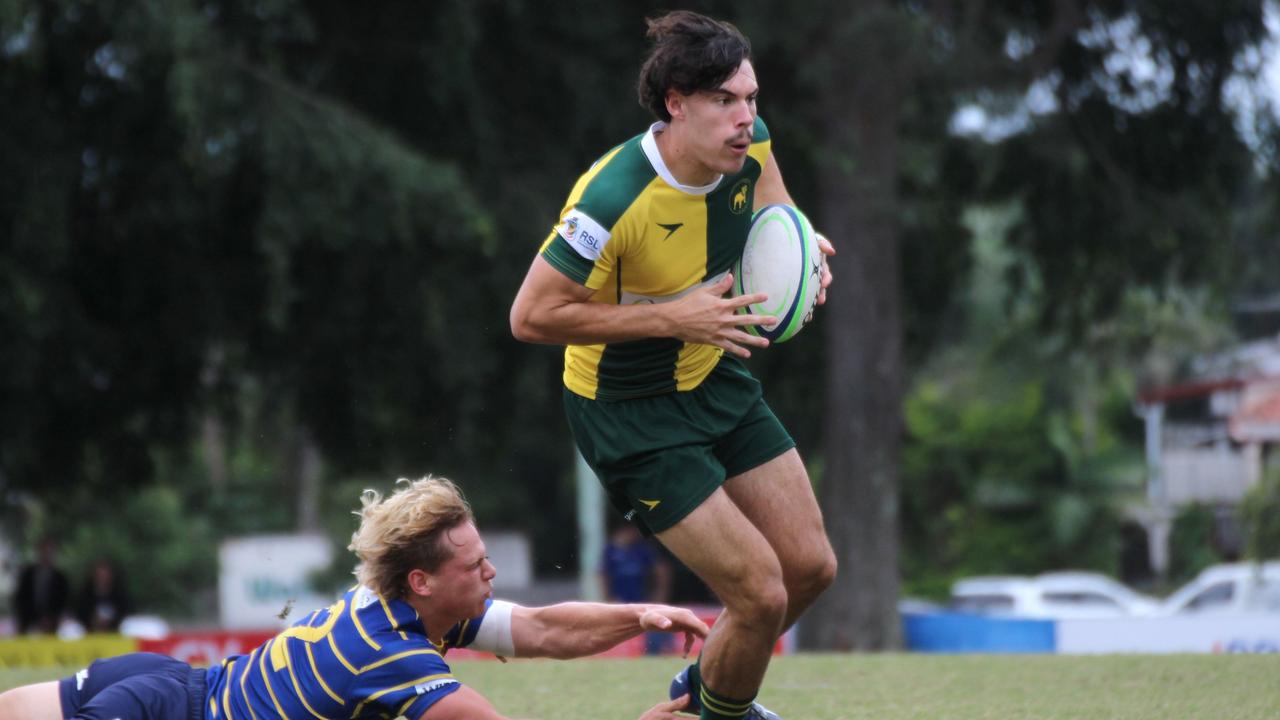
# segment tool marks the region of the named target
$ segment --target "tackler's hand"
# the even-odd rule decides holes
[[[676,633],[681,631],[685,637],[683,656],[687,657],[696,638],[705,638],[710,628],[689,609],[660,605],[651,605],[645,609],[640,618],[640,625],[646,631],[655,631]]]
[[[689,695],[685,694],[673,700],[656,705],[640,716],[639,720],[677,720],[690,717],[677,712],[686,708],[689,702]]]

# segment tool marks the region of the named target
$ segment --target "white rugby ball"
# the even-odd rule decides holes
[[[794,206],[774,203],[763,208],[753,216],[741,258],[735,265],[733,295],[738,296],[760,292],[767,294],[767,301],[739,308],[739,314],[762,314],[776,316],[779,320],[775,326],[744,326],[746,331],[774,342],[783,342],[795,336],[813,317],[822,277],[822,257],[815,234],[807,218]]]

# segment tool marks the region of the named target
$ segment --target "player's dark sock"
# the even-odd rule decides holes
[[[701,686],[701,680],[698,662],[696,661],[674,675],[669,688],[669,697],[673,700],[683,695],[689,695],[689,702],[685,711],[692,714],[700,712],[700,698],[699,693]]]
[[[738,720],[746,716],[752,707],[754,697],[744,699],[730,698],[716,693],[705,685],[701,685],[699,692],[701,708],[700,720]]]
[[[687,673],[688,691],[692,700],[696,700],[699,696],[702,686],[700,671],[700,655],[697,660],[689,666]]]
[[[686,667],[676,674],[671,683],[669,690],[669,697],[673,700],[683,695],[689,694],[690,700],[684,711],[693,714],[703,713],[702,686],[699,661]],[[758,703],[751,702],[746,714],[741,716],[745,720],[782,720],[779,716]],[[712,718],[735,717],[732,715],[718,714],[702,715]]]

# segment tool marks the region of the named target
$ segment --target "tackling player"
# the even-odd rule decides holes
[[[833,580],[837,565],[808,476],[792,439],[763,400],[760,385],[736,358],[769,343],[740,329],[777,319],[734,311],[765,298],[761,294],[724,298],[732,283],[729,270],[742,253],[754,206],[791,202],[771,151],[770,132],[756,112],[758,85],[747,39],[732,25],[682,10],[648,22],[653,46],[640,72],[639,99],[659,120],[646,131],[605,153],[575,184],[557,223],[536,255],[510,310],[513,334],[522,341],[566,345],[563,399],[574,440],[618,509],[647,533],[652,533],[707,583],[726,607],[695,663],[673,681],[673,695],[688,691],[703,720],[778,717],[754,702],[776,640]],[[819,238],[824,255],[835,252],[829,242]],[[824,262],[822,288],[832,280]]]
[[[495,574],[468,505],[451,481],[430,477],[410,483],[384,499],[372,489],[362,496],[361,523],[349,546],[361,560],[356,572],[359,584],[330,607],[318,610],[246,655],[233,656],[206,670],[162,655],[138,653],[97,661],[71,678],[21,687],[0,695],[0,720],[112,719],[179,720],[354,718],[408,717],[412,720],[503,720],[501,716],[481,694],[459,683],[444,660],[449,648],[466,647],[490,651],[500,656],[570,658],[599,653],[627,639],[652,630],[686,633],[686,652],[694,637],[704,637],[708,628],[689,611],[661,605],[573,603],[530,609],[490,598]],[[656,705],[641,715],[641,720],[672,720],[688,698]]]

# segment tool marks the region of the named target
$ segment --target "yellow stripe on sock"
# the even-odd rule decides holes
[[[752,701],[750,700],[743,704],[729,703],[708,694],[705,685],[700,690],[700,696],[703,706],[708,708],[716,713],[733,717],[739,717],[744,716],[751,707]]]

